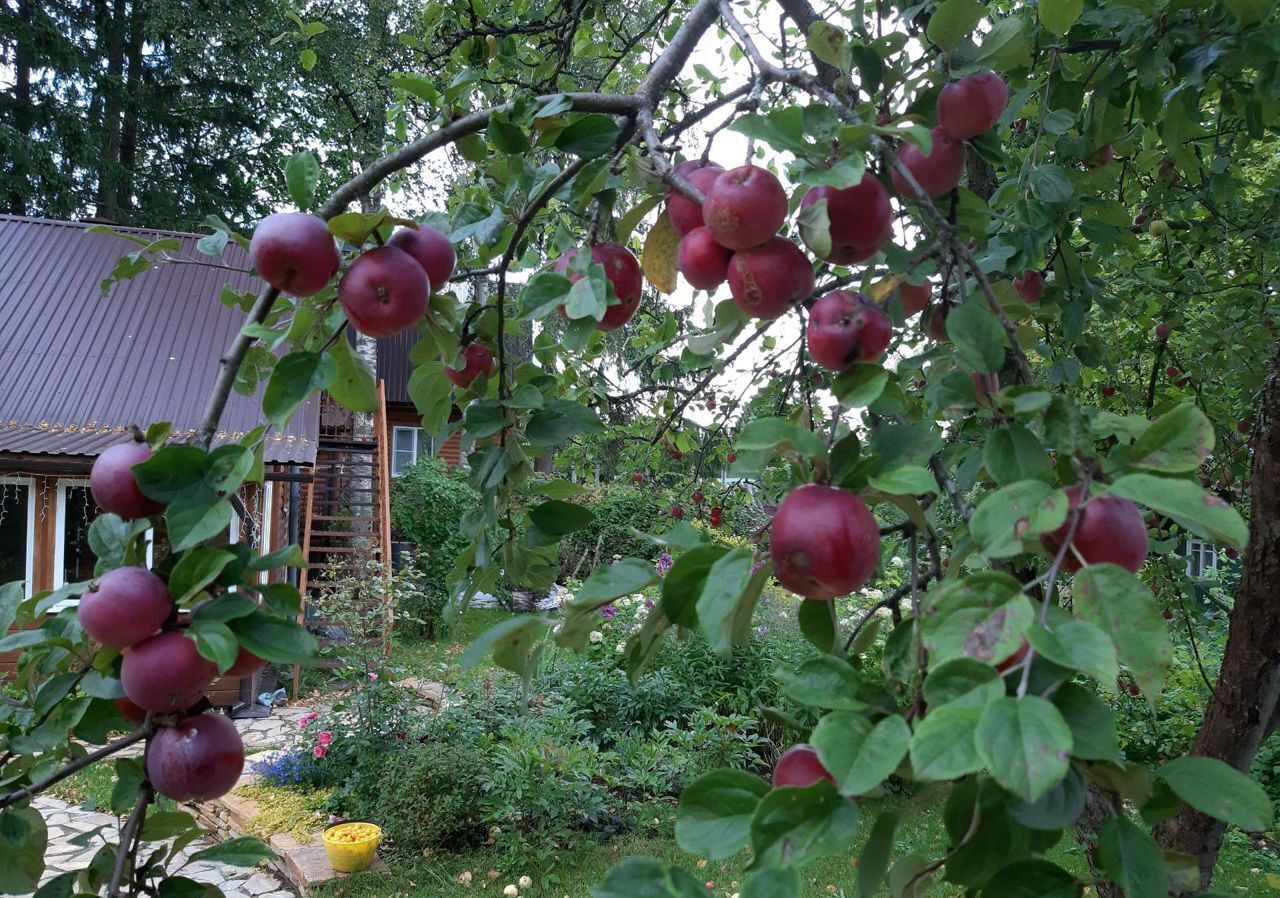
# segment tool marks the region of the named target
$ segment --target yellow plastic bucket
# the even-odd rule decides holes
[[[329,827],[323,831],[322,836],[328,860],[334,871],[350,873],[367,869],[372,864],[383,832],[376,824],[365,822],[346,822]]]

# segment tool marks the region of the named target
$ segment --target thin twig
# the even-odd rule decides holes
[[[154,729],[154,723],[146,722],[132,733],[83,756],[38,782],[9,793],[0,798],[0,809],[4,808],[36,795],[77,772],[138,742],[150,735]]]

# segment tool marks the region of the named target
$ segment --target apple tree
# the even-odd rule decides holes
[[[209,544],[228,523],[230,491],[261,474],[260,431],[213,449],[220,413],[250,351],[263,380],[265,423],[282,423],[317,389],[367,410],[373,379],[342,343],[347,327],[372,337],[417,330],[410,391],[430,433],[461,428],[481,505],[463,523],[471,542],[456,562],[457,609],[500,577],[537,588],[553,582],[557,539],[583,525],[570,482],[551,480],[528,512],[515,498],[546,449],[621,433],[642,445],[629,462],[688,456],[774,488],[772,522],[749,548],[713,546],[685,523],[656,535],[675,557],[659,605],[622,656],[635,678],[674,629],[697,630],[725,654],[750,638],[753,608],[770,576],[796,594],[813,657],[777,676],[816,722],[765,779],[734,769],[706,774],[681,796],[675,837],[685,850],[713,858],[751,851],[743,898],[796,896],[805,863],[867,839],[849,892],[916,897],[942,879],[978,896],[1079,896],[1087,884],[1043,856],[1070,829],[1083,841],[1098,895],[1206,894],[1225,824],[1265,830],[1272,805],[1244,772],[1273,724],[1280,687],[1280,615],[1267,591],[1280,573],[1280,374],[1274,327],[1280,29],[1266,0],[1042,0],[1038,5],[950,0],[814,8],[806,0],[669,2],[618,44],[606,4],[574,4],[550,59],[528,37],[550,27],[527,2],[505,10],[442,7],[427,26],[449,38],[428,69],[391,76],[397,130],[388,153],[322,197],[316,184],[338,176],[305,152],[286,165],[295,211],[267,217],[246,242],[264,289],[241,299],[247,323],[225,353],[200,433],[178,445],[160,424],[103,456],[94,475],[99,579],[27,600],[7,586],[0,619],[30,626],[0,644],[23,649],[18,698],[0,708],[0,838],[16,863],[0,874],[0,891],[32,892],[43,868],[45,824],[29,799],[88,763],[115,763],[123,831],[85,870],[39,893],[178,894],[163,853],[138,851],[147,840],[196,832],[183,813],[147,813],[155,792],[186,800],[229,790],[243,760],[235,734],[204,711],[203,691],[217,673],[306,659],[313,650],[291,588],[260,585],[257,573],[292,561]],[[1151,535],[1195,536],[1244,556],[1222,675],[1192,753],[1153,770],[1122,758],[1107,694],[1123,676],[1157,704],[1173,651],[1150,581],[1175,547]],[[548,643],[581,648],[600,607],[659,580],[649,562],[628,557],[595,569],[559,619],[527,614],[501,623],[472,648],[526,674]],[[895,851],[896,816],[863,819],[861,799],[890,776],[946,784],[947,851],[936,858]],[[452,148],[470,167],[446,209],[412,221],[380,207],[424,157]],[[597,898],[708,895],[693,874],[657,859],[627,859],[606,875]],[[888,535],[906,546],[907,582],[843,630],[831,602],[867,583]],[[680,279],[709,297],[694,315],[665,305]],[[690,404],[710,394],[714,425],[684,428]],[[208,850],[227,860],[257,861],[263,846],[248,842]],[[142,542],[152,526],[163,551],[148,572]],[[746,140],[746,159],[722,152],[726,130]],[[757,380],[745,385],[726,372],[753,358]],[[532,332],[532,353],[518,362],[512,339]],[[105,759],[145,739],[144,759]],[[80,610],[44,614],[74,592]],[[879,672],[863,661],[873,642],[883,649]],[[632,420],[606,425],[621,402]]]

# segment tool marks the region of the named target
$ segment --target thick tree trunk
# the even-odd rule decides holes
[[[117,183],[117,205],[120,211],[120,223],[129,223],[134,205],[135,182],[139,117],[142,110],[143,96],[143,50],[145,26],[145,0],[134,0],[129,25],[127,60],[127,81],[120,144],[120,160],[119,179]]]
[[[1085,852],[1086,859],[1098,898],[1122,898],[1118,887],[1109,881],[1097,856],[1098,837],[1101,830],[1108,820],[1123,813],[1118,794],[1090,784],[1087,791],[1084,811],[1076,825],[1076,836]]]
[[[1271,731],[1280,695],[1280,605],[1275,598],[1275,584],[1280,582],[1280,355],[1278,351],[1263,389],[1256,424],[1253,451],[1250,535],[1242,575],[1231,616],[1228,639],[1217,685],[1191,749],[1191,754],[1217,758],[1247,773],[1262,742]],[[1203,887],[1207,887],[1221,847],[1225,826],[1185,806],[1158,834],[1164,847],[1198,857]]]
[[[106,48],[107,68],[98,92],[104,96],[101,141],[101,156],[99,161],[96,216],[109,221],[118,221],[121,214],[119,201],[120,150],[124,96],[124,76],[127,10],[127,0],[115,0],[112,10],[107,10],[107,0],[98,0],[99,45]]]
[[[13,126],[18,136],[12,161],[12,185],[6,206],[9,213],[16,215],[27,215],[27,162],[30,153],[21,144],[29,140],[33,124],[33,104],[31,92],[30,72],[32,67],[33,13],[31,0],[18,0],[18,16],[23,26],[17,40],[13,60],[15,73]]]

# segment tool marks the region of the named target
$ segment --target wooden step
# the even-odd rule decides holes
[[[372,517],[366,517],[339,515],[331,516],[318,514],[314,514],[311,519],[321,521],[343,521],[357,523],[374,523],[376,519]],[[319,533],[320,531],[313,529],[313,534]]]
[[[378,451],[378,444],[376,439],[335,438],[331,439],[321,437],[318,443],[317,451],[321,453],[329,452],[340,453],[370,453]]]
[[[325,537],[340,537],[344,538],[359,537],[371,537],[376,536],[372,530],[358,531],[327,530],[323,529],[313,528],[312,533],[312,538]]]
[[[328,554],[347,554],[366,553],[373,554],[372,548],[366,548],[347,546],[318,546],[313,544],[310,549],[313,554],[319,553]]]

